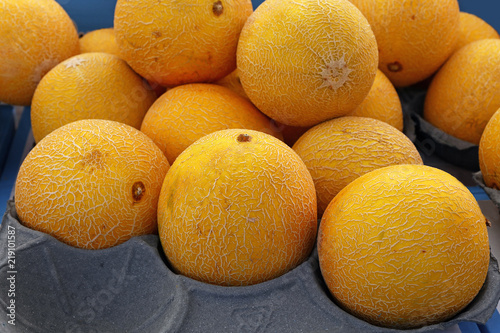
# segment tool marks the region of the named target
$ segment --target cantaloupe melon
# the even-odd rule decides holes
[[[242,85],[247,95],[260,111],[279,122],[290,126],[305,127],[312,126],[329,119],[345,115],[361,103],[368,93],[374,80],[378,63],[377,43],[368,21],[356,7],[346,0],[265,0],[245,22],[238,44],[237,53],[237,65]]]
[[[112,54],[120,57],[120,52],[116,40],[115,34],[113,28],[103,28],[90,31],[81,36],[79,40],[80,44],[80,53],[97,52],[103,52]]]
[[[383,121],[393,126],[402,132],[404,128],[402,104],[400,98],[394,86],[383,72],[378,70],[373,84],[367,96],[360,105],[357,106],[352,112],[347,115],[352,116],[367,117]]]
[[[21,223],[28,227],[51,235],[63,242],[76,247],[88,249],[102,249],[120,244],[134,236],[156,233],[157,229],[157,206],[162,182],[169,168],[169,163],[161,151],[145,134],[130,126],[114,121],[93,119],[76,121],[58,128],[41,140],[30,152],[22,163],[15,184],[15,207]]]
[[[0,32],[0,102],[16,105],[29,105],[36,87],[45,74],[60,62],[79,53],[80,49],[78,34],[76,27],[70,17],[57,1],[53,0],[1,0],[0,5],[1,20]]]
[[[459,5],[458,0],[349,0],[359,8],[370,24],[376,37],[379,53],[379,67],[396,87],[408,86],[424,80],[436,72],[453,52],[459,33],[460,22],[459,15]]]
[[[236,69],[236,49],[241,30],[246,20],[253,10],[251,0],[168,0],[164,1],[150,0],[139,0],[133,1],[117,0],[114,18],[114,29],[121,57],[127,61],[134,70],[149,81],[165,86],[173,86],[186,83],[209,82],[220,79]]]
[[[258,130],[275,136],[281,139],[282,135],[272,121],[262,113],[248,100],[229,88],[220,85],[204,83],[192,83],[178,86],[170,89],[157,99],[148,110],[141,125],[141,131],[148,135],[166,155],[170,163],[174,162],[178,155],[191,144],[205,135],[222,129],[236,128]]]
[[[488,122],[482,135],[479,144],[479,164],[483,179],[486,185],[486,186],[500,190],[500,108],[493,115]]]
[[[53,68],[40,82],[33,96],[31,108],[31,121],[34,138],[37,143],[49,133],[61,126],[77,120],[88,119],[104,119],[122,122],[139,130],[146,113],[156,99],[156,95],[150,86],[122,59],[112,54],[101,52],[91,52],[77,55],[62,62]]]
[[[483,39],[468,44],[456,51],[440,69],[433,78],[427,91],[424,107],[424,118],[433,125],[452,136],[477,145],[484,129],[489,120],[500,106],[500,64],[500,39]]]
[[[257,131],[241,129],[228,129],[206,135],[191,145],[179,155],[165,178],[159,200],[158,221],[160,239],[167,258],[176,272],[204,282],[221,285],[248,285],[263,282],[280,276],[300,264],[308,257],[316,241],[317,221],[316,197],[313,181],[306,167],[298,155],[283,142],[270,135]]]
[[[445,171],[422,165],[396,165],[375,170],[360,177],[348,185],[332,200],[321,220],[318,238],[318,252],[321,272],[336,302],[351,313],[376,325],[402,329],[415,328],[447,320],[454,316],[472,301],[484,284],[489,264],[489,245],[486,227],[487,221],[473,195],[463,184]]]
[[[455,48],[457,50],[466,45],[472,42],[483,39],[487,39],[491,38],[496,39],[500,38],[498,32],[488,23],[479,17],[471,13],[464,12],[460,11],[460,27],[458,36]]]
[[[345,116],[326,121],[311,128],[300,137],[292,147],[302,159],[308,168],[314,180],[318,199],[318,213],[322,214],[332,199],[347,185],[360,176],[376,169],[390,165],[401,164],[423,164],[422,159],[417,149],[407,136],[392,126],[380,120],[364,117]]]

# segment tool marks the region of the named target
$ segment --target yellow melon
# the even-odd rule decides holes
[[[318,252],[321,272],[330,291],[338,304],[353,314],[373,324],[401,329],[415,328],[447,320],[456,315],[472,301],[484,284],[489,264],[489,242],[486,227],[487,221],[474,197],[464,185],[451,175],[441,170],[421,165],[398,165],[378,169],[358,178],[347,186],[332,200],[321,220],[318,237]]]
[[[458,50],[453,55],[438,72],[434,77],[428,89],[424,106],[424,118],[433,125],[453,136],[471,143],[478,144],[483,131],[490,118],[500,106],[500,53],[500,39],[485,39],[470,43]]]
[[[489,187],[500,190],[500,109],[498,109],[490,119],[487,124],[481,137],[479,144],[479,165],[485,184]]]
[[[315,243],[317,227],[316,197],[313,182],[305,165],[293,150],[275,137],[258,131],[239,129],[229,129],[211,133],[192,144],[176,159],[165,178],[160,196],[158,210],[158,225],[161,242],[167,258],[176,272],[204,282],[221,285],[250,285],[273,279],[289,271],[304,261],[310,253]]]
[[[455,49],[460,24],[459,13],[459,5],[457,0],[357,0],[349,0],[358,7],[365,16],[373,29],[377,41],[379,52],[379,67],[396,87],[408,86],[421,81],[429,77],[438,70]]]
[[[187,83],[215,81],[227,75],[236,68],[236,48],[241,30],[246,20],[253,10],[251,0],[186,0],[182,1],[170,0],[163,1],[151,0],[141,0],[135,1],[117,0],[114,19],[115,33],[121,56],[128,62],[135,71],[150,81],[165,86],[177,85]]]
[[[379,168],[397,164],[423,164],[422,160],[414,144],[401,132],[389,124],[372,118],[347,116],[326,121],[315,126],[302,135],[292,147],[305,163],[313,178],[317,192],[318,208],[318,214],[322,214],[332,199],[346,186],[351,182],[362,175]]]
[[[455,49],[457,50],[462,47],[474,41],[481,40],[481,39],[500,38],[498,32],[488,23],[479,17],[473,14],[464,12],[460,12],[460,28]]]
[[[55,0],[0,0],[0,11],[1,15],[0,34],[0,101],[15,105],[29,105],[36,87],[41,79],[49,70],[62,61],[81,52],[79,46],[78,33],[71,19],[62,7]]]
[[[80,49],[81,53],[96,52],[103,52],[112,54],[120,57],[120,52],[116,40],[115,34],[113,28],[104,28],[87,32],[82,36],[80,38]]]
[[[231,128],[238,128],[258,130],[276,136],[281,140],[282,136],[269,118],[263,114],[249,101],[235,92],[228,88],[214,84],[200,83],[194,83],[174,87],[163,94],[148,110],[141,126],[141,131],[148,135],[160,148],[164,152],[170,163],[174,162],[178,155],[199,138],[216,131]]]
[[[378,61],[376,40],[367,21],[360,11],[347,0],[266,0],[254,12],[247,21],[241,33],[237,51],[237,64],[242,85],[247,95],[259,110],[282,124],[299,127],[312,126],[322,121],[347,114],[362,102],[368,93],[375,77]]]
[[[80,54],[64,61],[52,69],[40,82],[34,94],[31,107],[31,119],[34,138],[37,142],[57,128],[72,121],[84,119],[104,119],[118,121],[139,129],[146,112],[156,99],[155,93],[145,81],[129,67],[125,61],[111,54],[98,52]]]
[[[30,152],[22,163],[15,184],[15,207],[21,223],[28,227],[51,235],[63,242],[76,247],[88,249],[101,249],[117,245],[135,236],[157,232],[157,206],[162,182],[169,168],[169,163],[157,146],[144,134],[130,126],[114,121],[92,119],[76,121],[59,128],[40,141]]]
[[[404,127],[403,120],[403,112],[401,102],[398,94],[394,86],[382,71],[378,70],[373,84],[367,96],[359,106],[347,115],[352,116],[367,117],[383,121],[402,131]]]
[[[249,99],[241,83],[238,69],[235,69],[235,70],[221,79],[218,80],[213,83],[218,84],[226,87],[230,89],[247,99]]]

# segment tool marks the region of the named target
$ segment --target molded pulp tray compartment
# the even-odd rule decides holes
[[[480,171],[473,174],[473,179],[484,191],[490,199],[496,206],[499,210],[500,212],[500,190],[494,188],[488,187],[485,183],[483,179],[482,172]]]
[[[398,89],[398,93],[402,105],[404,117],[404,132],[421,152],[428,155],[435,154],[447,162],[462,168],[473,171],[479,171],[478,150],[478,145],[459,139],[446,133],[425,120],[423,116],[425,99],[427,91],[424,89],[412,87]]]
[[[2,317],[9,320],[7,307],[14,299],[15,309],[15,326],[5,322],[0,322],[0,332],[121,332],[146,332],[150,333],[171,332],[396,332],[399,330],[383,328],[371,325],[345,312],[332,301],[321,277],[316,252],[305,262],[285,275],[267,282],[245,287],[225,287],[206,284],[173,273],[164,261],[158,237],[154,235],[136,237],[116,247],[96,251],[73,248],[43,233],[26,228],[18,222],[13,201],[9,201],[7,211],[0,226],[0,280],[13,282],[15,297],[5,289],[10,287],[8,283],[1,283],[0,298]],[[492,257],[486,282],[476,299],[454,319],[442,323],[404,332],[427,332],[448,327],[463,321],[485,323],[493,313],[500,298],[500,275],[496,259]],[[8,248],[12,248],[15,261],[8,261]]]

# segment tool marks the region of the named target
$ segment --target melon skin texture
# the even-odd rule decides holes
[[[282,124],[300,127],[309,127],[328,119],[346,115],[361,103],[367,95],[374,80],[378,63],[378,55],[375,37],[366,19],[357,8],[346,0],[303,0],[299,1],[283,0],[265,0],[247,20],[242,30],[237,50],[237,64],[242,85],[247,95],[259,110]]]
[[[38,142],[49,133],[61,126],[77,120],[88,119],[103,119],[121,122],[140,130],[144,116],[156,99],[155,93],[141,77],[122,59],[112,54],[101,52],[91,52],[77,55],[62,62],[49,71],[40,82],[33,96],[31,108],[31,120],[34,139]]]
[[[472,42],[483,39],[499,39],[500,36],[496,30],[488,23],[479,17],[473,14],[464,12],[460,12],[460,28],[455,49],[455,51],[466,45]]]
[[[214,82],[214,83],[228,88],[232,90],[241,96],[249,100],[249,99],[241,84],[239,73],[238,69],[235,69],[234,71],[222,78]]]
[[[379,53],[379,67],[396,87],[402,87],[409,86],[426,79],[436,72],[454,51],[460,29],[459,4],[457,0],[349,0],[360,9],[370,24],[376,37]]]
[[[127,61],[134,70],[149,81],[165,86],[173,86],[187,83],[215,81],[227,75],[236,69],[236,50],[240,32],[246,20],[253,10],[251,0],[185,0],[181,1],[171,0],[162,1],[152,0],[138,0],[134,1],[118,0],[116,6],[114,20],[115,33],[121,56]]]
[[[393,85],[383,72],[377,69],[375,80],[367,96],[359,106],[352,112],[347,115],[351,116],[366,117],[377,119],[385,122],[393,126],[402,132],[404,128],[403,113],[401,101],[397,92]]]
[[[382,121],[365,117],[346,116],[326,121],[313,127],[303,134],[292,147],[302,159],[308,168],[314,180],[317,193],[319,216],[323,213],[330,202],[343,188],[358,177],[378,168],[396,164],[424,164],[416,147],[401,131]]]
[[[246,128],[268,133],[281,139],[282,135],[270,119],[259,111],[252,103],[229,88],[215,84],[199,83],[180,85],[170,89],[159,97],[148,110],[141,124],[141,131],[150,137],[164,153],[171,165],[180,153],[199,138],[216,131],[231,128]]]
[[[62,61],[81,52],[77,29],[69,16],[60,4],[53,0],[1,0],[0,5],[1,20],[0,31],[0,101],[8,104],[25,106],[30,105],[33,94],[39,82],[48,71]]]
[[[85,33],[79,40],[80,44],[80,53],[97,52],[103,52],[119,56],[120,52],[118,46],[116,42],[115,33],[113,28],[102,28]]]
[[[162,182],[169,168],[168,161],[159,148],[144,134],[135,128],[118,122],[94,119],[76,121],[58,128],[39,142],[26,157],[21,166],[15,184],[15,207],[21,223],[27,227],[49,234],[61,241],[75,247],[87,249],[102,249],[117,245],[134,236],[157,233],[157,205]]]
[[[289,271],[307,259],[315,243],[317,226],[316,196],[312,179],[304,164],[291,148],[273,136],[258,131],[239,129],[229,129],[212,133],[198,140],[179,155],[165,178],[159,200],[158,217],[159,236],[166,256],[175,271],[191,278],[208,283],[227,286],[256,284],[275,278]]]
[[[330,203],[320,224],[318,239],[318,252],[321,271],[328,287],[337,302],[349,312],[375,325],[404,329],[415,328],[444,321],[454,316],[471,302],[480,290],[486,278],[489,262],[489,247],[486,220],[473,196],[466,187],[448,173],[431,167],[419,165],[399,165],[378,169],[358,178],[342,190]]]
[[[440,69],[433,78],[426,94],[424,108],[424,118],[433,125],[452,136],[477,145],[479,142],[485,127],[489,120],[500,106],[500,52],[500,39],[483,39],[467,44],[454,53]]]
[[[498,109],[489,120],[481,137],[478,149],[479,164],[483,179],[486,186],[499,190],[500,190],[500,109]]]

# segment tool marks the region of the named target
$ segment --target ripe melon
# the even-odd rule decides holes
[[[215,81],[227,75],[236,69],[236,49],[241,30],[246,20],[253,10],[251,0],[166,0],[162,1],[152,0],[138,0],[134,1],[118,0],[116,4],[114,20],[115,33],[121,56],[127,61],[134,70],[149,81],[165,86],[173,86],[187,83]]]
[[[176,272],[197,280],[218,285],[250,285],[273,279],[289,271],[304,261],[310,253],[315,243],[317,227],[316,195],[313,181],[305,165],[294,151],[281,141],[270,135],[257,131],[241,129],[228,129],[209,134],[192,144],[176,159],[165,178],[160,196],[158,210],[158,226],[161,243],[167,258]]]
[[[250,16],[242,30],[237,50],[237,64],[242,85],[247,95],[259,110],[282,124],[299,127],[312,126],[322,121],[347,114],[360,104],[367,95],[375,78],[378,61],[377,43],[369,24],[360,11],[347,0],[266,0]]]
[[[216,84],[227,87],[237,93],[243,97],[247,99],[249,99],[241,83],[241,82],[238,69],[235,69],[235,70],[221,79],[218,80],[214,82]]]
[[[148,135],[159,147],[163,151],[170,163],[174,162],[178,155],[199,138],[216,131],[231,128],[253,129],[273,135],[281,139],[282,137],[272,120],[263,114],[249,101],[232,90],[221,85],[202,83],[194,83],[174,87],[163,94],[148,110],[141,125],[141,131]]]
[[[64,61],[52,69],[41,81],[34,94],[31,107],[31,120],[34,138],[37,143],[49,133],[61,126],[70,122],[83,119],[105,119],[121,122],[139,129],[147,111],[156,99],[156,95],[150,86],[120,58],[112,54],[97,52],[79,54]]]
[[[0,11],[1,15],[0,34],[0,101],[15,105],[29,105],[38,83],[49,70],[62,61],[80,52],[78,34],[75,25],[63,8],[55,0],[0,0]]]
[[[484,284],[489,264],[489,242],[486,227],[487,221],[474,197],[466,187],[450,174],[438,169],[421,165],[396,165],[375,170],[360,177],[348,185],[332,200],[321,220],[318,237],[318,251],[321,273],[336,302],[351,313],[375,325],[401,329],[410,329],[445,321],[456,315],[472,301]]]
[[[15,208],[22,224],[28,227],[51,235],[63,242],[75,247],[89,249],[100,249],[118,245],[134,236],[155,233],[157,229],[157,206],[162,182],[169,168],[169,163],[161,151],[147,136],[136,129],[127,125],[113,121],[92,119],[76,121],[58,128],[39,142],[29,153],[22,163],[15,184]]]
[[[81,53],[98,52],[103,52],[112,54],[120,57],[120,52],[116,40],[115,34],[113,28],[104,28],[87,32],[82,36],[80,38],[80,49]]]
[[[477,145],[485,127],[491,117],[500,107],[500,52],[500,39],[483,39],[468,44],[455,52],[432,79],[425,98],[424,109],[424,118],[433,125],[439,128],[450,135]]]
[[[398,164],[423,164],[422,159],[414,144],[401,131],[386,123],[372,118],[362,117],[346,116],[327,121],[312,127],[299,138],[292,147],[305,163],[313,178],[317,194],[319,216],[323,213],[330,202],[345,186],[363,174],[382,167]]]
[[[404,129],[402,104],[398,94],[394,86],[382,71],[378,70],[373,84],[367,96],[359,106],[355,108],[352,112],[347,115],[352,116],[367,117],[383,121],[391,125],[401,131]]]
[[[357,6],[365,16],[370,24],[376,37],[379,53],[379,67],[396,87],[408,86],[424,80],[436,72],[452,53],[455,49],[460,24],[459,13],[459,5],[457,0],[349,0]]]
[[[500,109],[498,109],[490,119],[487,124],[481,137],[479,144],[479,164],[482,176],[486,186],[500,190]]]
[[[479,17],[473,14],[464,12],[460,12],[460,27],[456,45],[454,50],[457,50],[466,45],[472,42],[483,39],[500,38],[498,32],[488,23]]]

